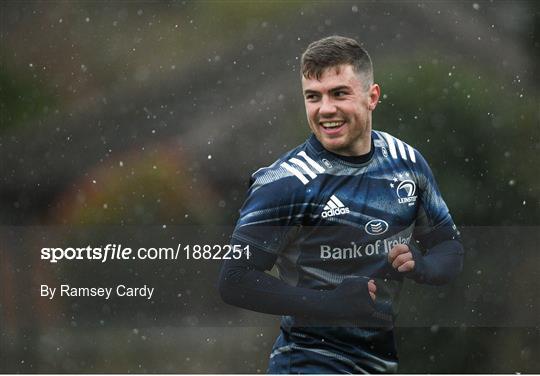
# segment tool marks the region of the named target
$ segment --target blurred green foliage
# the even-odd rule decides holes
[[[21,70],[7,69],[3,63],[0,71],[0,133],[17,126],[27,124],[31,121],[45,116],[56,107],[57,101],[53,95],[52,91],[41,80],[37,79],[39,73],[33,72],[31,76]]]
[[[439,186],[456,222],[461,225],[531,225],[540,223],[540,182],[530,168],[540,165],[540,96],[538,92],[526,90],[518,82],[489,75],[489,71],[475,66],[451,66],[434,59],[420,57],[406,62],[381,64],[378,70],[383,95],[381,102],[374,115],[374,128],[386,130],[417,148],[424,156],[434,171]]]
[[[158,223],[193,225],[201,225],[215,223],[220,217],[217,197],[213,188],[205,180],[205,176],[193,173],[190,167],[193,163],[184,154],[169,146],[164,145],[156,147],[149,147],[143,152],[138,150],[127,153],[109,165],[96,167],[94,171],[90,172],[91,179],[85,177],[73,185],[72,189],[58,197],[54,216],[63,223],[73,225],[150,225]],[[206,205],[199,205],[204,201]]]

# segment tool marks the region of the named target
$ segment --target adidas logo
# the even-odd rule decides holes
[[[325,206],[321,215],[324,218],[336,216],[346,214],[350,212],[349,208],[344,205],[335,195],[332,195]]]

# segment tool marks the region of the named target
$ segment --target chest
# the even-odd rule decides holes
[[[313,211],[310,216],[312,225],[330,225],[334,223],[349,224],[364,227],[367,232],[380,232],[391,226],[408,226],[415,220],[421,194],[416,177],[411,171],[405,169],[388,172],[368,171],[352,175],[329,175],[322,176],[318,186],[313,188],[310,197],[311,207]]]

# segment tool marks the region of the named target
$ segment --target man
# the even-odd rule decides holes
[[[458,233],[425,160],[414,148],[384,132],[372,130],[372,113],[378,103],[381,88],[373,81],[372,61],[366,51],[353,39],[332,36],[310,44],[301,59],[302,86],[308,122],[312,133],[306,142],[285,154],[273,164],[254,173],[250,189],[231,241],[251,250],[242,260],[225,261],[220,278],[220,293],[227,303],[260,312],[283,315],[280,334],[270,356],[269,373],[356,373],[395,372],[398,366],[392,325],[396,312],[393,304],[399,293],[404,277],[411,278],[420,283],[445,284],[461,271],[463,250]],[[280,280],[265,272],[275,265],[279,270]]]

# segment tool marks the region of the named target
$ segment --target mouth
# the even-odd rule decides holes
[[[333,121],[323,121],[319,122],[319,125],[323,132],[324,133],[330,135],[336,134],[340,132],[343,128],[345,124],[345,121],[341,120],[335,120]]]

